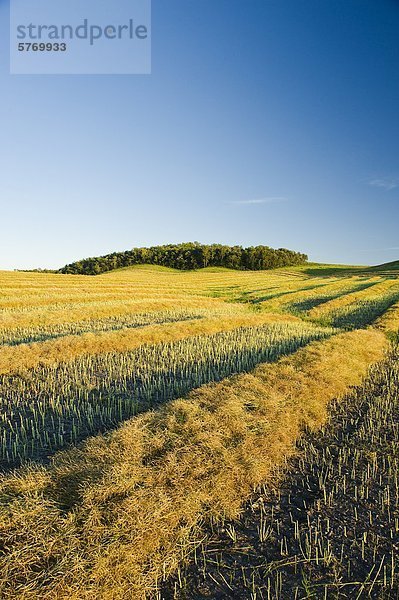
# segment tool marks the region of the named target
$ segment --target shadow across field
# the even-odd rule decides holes
[[[300,301],[288,304],[286,308],[289,312],[300,316],[304,313],[311,310],[311,309],[326,303],[332,300],[343,297],[351,293],[355,293],[374,286],[376,282],[368,282],[358,285],[354,285],[352,288],[341,291],[333,292],[333,291],[329,294],[311,297]]]
[[[391,307],[399,301],[399,292],[391,294],[379,298],[367,300],[367,299],[353,305],[349,305],[332,313],[326,321],[325,324],[335,327],[350,330],[364,327],[371,324]]]
[[[250,303],[254,305],[263,303],[269,300],[275,299],[286,296],[292,295],[297,293],[310,291],[327,286],[330,283],[317,283],[319,284],[307,285],[307,286],[294,289],[279,291],[272,291],[268,294],[260,296],[252,297],[250,296],[256,291],[248,291],[244,292],[238,296],[234,300],[235,302],[244,303]],[[278,285],[271,289],[278,290],[281,288]]]

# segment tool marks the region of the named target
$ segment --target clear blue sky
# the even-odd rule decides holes
[[[0,268],[58,267],[73,260],[137,246],[186,241],[216,242],[247,245],[264,244],[307,252],[314,261],[372,264],[399,259],[399,1],[385,0],[153,0],[153,71],[151,76],[9,76],[9,5],[0,0],[0,117],[1,155],[0,199],[1,207]]]

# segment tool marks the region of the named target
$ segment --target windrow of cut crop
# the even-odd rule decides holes
[[[296,322],[234,329],[209,336],[196,336],[168,343],[139,346],[135,351],[124,353],[110,353],[82,357],[50,367],[39,366],[20,375],[0,376],[0,436],[1,444],[0,467],[12,466],[27,458],[44,458],[63,446],[76,443],[91,434],[103,431],[138,413],[174,398],[184,395],[190,390],[212,381],[218,381],[232,374],[252,370],[259,362],[274,361],[282,355],[291,353],[313,340],[327,337],[335,331]]]
[[[399,339],[399,302],[390,308],[375,322],[374,326],[379,329],[385,332],[389,335],[395,339]]]
[[[324,287],[330,283],[316,278],[312,280],[294,279],[289,278],[286,280],[281,276],[278,278],[267,278],[263,283],[262,287],[255,289],[243,289],[238,286],[236,290],[232,289],[228,290],[220,288],[220,296],[224,297],[229,293],[231,299],[235,302],[249,303],[263,309],[279,311],[286,301],[288,303],[290,298],[299,295],[310,293],[314,290]]]
[[[367,289],[375,285],[376,280],[367,278],[363,279],[359,278],[351,279],[341,279],[335,282],[327,284],[321,289],[316,288],[304,294],[298,293],[283,301],[281,308],[293,314],[306,317],[309,311],[328,302],[345,296],[349,294]]]
[[[399,495],[399,358],[398,348],[394,348],[387,360],[373,369],[364,384],[353,390],[344,401],[332,403],[329,421],[321,431],[303,436],[298,445],[298,453],[288,464],[277,485],[263,485],[253,496],[238,520],[220,523],[210,531],[188,565],[171,581],[165,583],[160,597],[165,600],[233,597],[238,600],[254,597],[268,599],[330,598],[355,599],[366,598],[395,599],[399,592]]]
[[[0,527],[2,542],[0,570],[0,596],[6,600],[13,598],[32,600],[37,598],[79,600],[98,598],[114,600],[141,599],[154,595],[161,579],[175,572],[183,557],[191,551],[204,521],[237,517],[242,504],[253,488],[268,479],[273,469],[294,451],[296,440],[304,427],[318,427],[325,421],[327,403],[361,382],[371,363],[381,360],[387,345],[385,335],[373,330],[351,332],[313,343],[276,363],[258,366],[252,373],[237,376],[192,392],[187,398],[173,401],[156,411],[136,417],[111,434],[90,439],[82,447],[58,454],[49,467],[32,467],[4,477],[1,482]]]
[[[349,294],[340,298],[331,301],[311,310],[308,315],[312,320],[321,324],[348,329],[353,329],[367,326],[372,323],[390,307],[399,300],[399,284],[394,280],[376,284],[362,291]]]

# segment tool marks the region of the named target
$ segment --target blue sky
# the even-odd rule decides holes
[[[0,269],[58,267],[73,260],[137,246],[186,241],[284,247],[307,252],[313,261],[373,264],[399,259],[399,2],[394,0],[167,0],[152,0],[152,74],[119,76],[26,76],[9,74],[9,5],[0,0],[0,194],[1,212]],[[113,0],[115,6],[125,0]]]

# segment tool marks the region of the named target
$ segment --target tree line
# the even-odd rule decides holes
[[[196,242],[192,243],[171,244],[146,248],[136,248],[123,252],[116,252],[103,256],[80,260],[67,265],[58,271],[64,274],[75,274],[96,275],[116,269],[141,264],[150,264],[170,267],[181,270],[189,270],[215,266],[243,270],[261,270],[303,264],[308,260],[307,255],[283,248],[273,249],[267,246],[254,246],[246,248],[239,246],[228,246],[219,244],[205,245]]]

